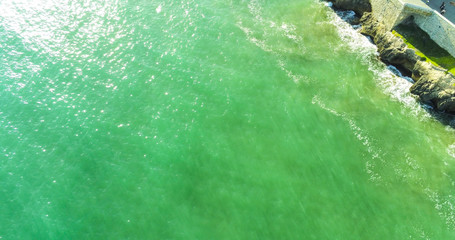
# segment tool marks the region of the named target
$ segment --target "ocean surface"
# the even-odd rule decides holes
[[[376,47],[344,20],[352,19],[353,12],[334,12],[326,3],[313,0],[193,0],[180,1],[133,0],[0,0],[0,239],[179,239],[183,240],[346,239],[436,239],[455,239],[455,130],[432,117],[409,93],[410,80],[394,75],[395,70],[377,60]]]

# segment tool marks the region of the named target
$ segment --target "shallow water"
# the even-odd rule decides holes
[[[452,239],[455,235],[454,191],[455,165],[455,132],[434,119],[413,99],[408,90],[410,82],[393,74],[388,67],[377,61],[375,47],[322,2],[306,0],[156,1],[87,1],[4,0],[0,2],[0,170],[0,239]]]

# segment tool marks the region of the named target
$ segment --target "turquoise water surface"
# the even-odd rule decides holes
[[[346,239],[455,239],[455,131],[431,117],[409,94],[410,82],[391,73],[391,69],[377,60],[375,47],[322,2],[310,0],[147,1],[139,0],[1,0],[0,8],[0,239]],[[338,13],[345,19],[353,16],[351,12]]]

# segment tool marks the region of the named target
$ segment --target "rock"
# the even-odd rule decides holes
[[[426,63],[422,62],[418,62],[414,67],[413,71],[412,72],[412,77],[416,82],[420,80],[421,77],[429,72],[433,67],[433,65]]]
[[[425,103],[428,103],[434,106],[437,110],[442,111],[449,113],[455,113],[455,78],[450,74],[446,73],[446,70],[432,65],[426,62],[418,61],[415,66],[413,74],[418,79],[414,85],[410,89],[411,93],[417,95],[418,99],[419,100]]]
[[[409,49],[402,39],[385,30],[384,24],[376,20],[372,14],[367,12],[362,15],[361,22],[362,26],[361,33],[372,37],[375,44],[377,45],[380,59],[385,62],[393,65],[412,74],[412,78],[416,81],[410,89],[411,93],[416,95],[418,99],[422,102],[430,104],[437,110],[449,113],[455,113],[455,77],[447,72],[446,70],[435,66],[427,62],[421,61],[420,58],[413,49]]]
[[[377,34],[380,34],[386,32],[385,29],[384,25],[378,22],[374,17],[372,13],[371,12],[367,12],[362,15],[360,22],[362,25],[361,31],[360,32],[365,35],[370,36],[374,39]]]
[[[334,7],[341,9],[348,10],[352,10],[356,12],[357,14],[361,15],[365,13],[366,12],[371,12],[371,5],[369,1],[370,0],[331,0],[333,3]]]
[[[384,32],[386,33],[376,35],[375,40],[373,41],[377,42],[378,50],[380,57],[384,62],[389,63],[393,65],[401,67],[405,69],[409,72],[412,72],[416,63],[420,60],[420,57],[416,55],[415,51],[413,49],[409,49],[402,39],[394,35],[390,32]]]
[[[400,68],[405,70],[410,73],[412,72],[417,61],[419,61],[420,57],[416,55],[414,50],[408,48],[401,38],[394,35],[390,32],[385,30],[384,24],[376,20],[371,13],[365,13],[361,19],[362,26],[361,33],[372,37],[374,42],[378,48],[379,55],[382,61],[396,66]]]

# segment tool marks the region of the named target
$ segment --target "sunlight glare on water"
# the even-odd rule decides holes
[[[377,60],[376,47],[343,20],[353,16],[352,12],[336,13],[322,2],[309,0],[189,1],[126,1],[104,0],[47,1],[5,0],[0,2],[0,177],[0,239],[444,239],[453,239],[455,234],[454,197],[455,160],[454,131],[433,118],[409,93],[410,82]]]

